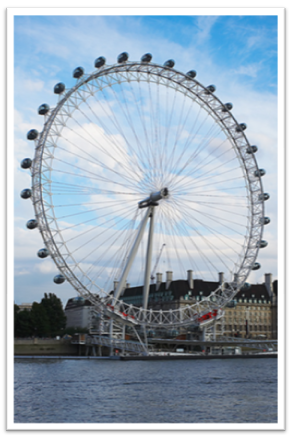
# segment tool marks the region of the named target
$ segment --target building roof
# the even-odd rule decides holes
[[[195,296],[199,296],[201,291],[203,296],[207,297],[218,288],[220,282],[208,281],[204,281],[200,279],[195,279],[193,282],[193,289],[191,289],[187,280],[180,280],[172,281],[166,290],[166,282],[162,282],[157,291],[156,288],[156,284],[151,284],[149,293],[152,298],[165,292],[170,292],[170,293],[175,301],[187,295],[192,297]],[[248,288],[243,288],[236,294],[235,298],[239,299],[241,298],[248,299],[252,298],[257,299],[264,299],[269,300],[270,298],[266,288],[265,283],[261,284],[253,284]],[[136,287],[132,287],[126,288],[121,298],[125,301],[127,297],[142,295],[143,286],[138,286]]]
[[[85,299],[81,297],[73,297],[75,298],[70,298],[67,302],[65,309],[65,311],[71,309],[73,309],[86,306],[92,306],[92,303],[87,299]]]

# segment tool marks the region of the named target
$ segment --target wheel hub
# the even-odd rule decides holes
[[[158,201],[162,199],[167,198],[169,194],[169,191],[167,187],[164,188],[160,190],[161,191],[151,193],[151,195],[147,198],[139,202],[138,205],[139,208],[145,208],[151,206],[159,206]]]

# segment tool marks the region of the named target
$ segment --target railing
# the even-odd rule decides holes
[[[86,345],[96,345],[105,346],[111,348],[116,348],[126,352],[130,352],[145,355],[147,355],[149,351],[149,348],[146,348],[144,344],[135,341],[125,340],[111,337],[96,335],[92,337],[86,336]]]

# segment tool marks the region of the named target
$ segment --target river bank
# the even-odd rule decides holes
[[[62,356],[60,355],[67,356],[73,355],[76,356],[78,355],[78,346],[70,343],[72,341],[65,339],[45,339],[36,338],[32,339],[14,339],[14,356],[32,356],[36,355],[43,356],[47,355]]]

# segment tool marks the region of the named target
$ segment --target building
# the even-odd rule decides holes
[[[33,303],[23,303],[19,305],[18,306],[20,311],[25,311],[23,310],[31,311]]]
[[[236,294],[234,298],[225,308],[225,313],[222,319],[218,322],[216,330],[218,334],[229,336],[235,336],[245,338],[258,338],[277,339],[277,291],[278,281],[272,282],[272,274],[265,274],[265,281],[261,284],[246,285]],[[193,271],[188,271],[187,280],[173,280],[173,273],[169,270],[166,274],[166,281],[162,282],[162,274],[158,273],[156,284],[151,284],[148,302],[148,307],[157,310],[161,309],[163,310],[176,309],[184,305],[192,304],[209,296],[223,281],[223,273],[219,273],[219,279],[215,282],[198,279],[193,279]],[[142,305],[142,287],[130,287],[128,284],[121,299],[126,303],[136,305]]]
[[[221,335],[230,336],[235,336],[245,338],[258,338],[277,339],[277,293],[278,281],[272,282],[272,274],[265,274],[265,281],[261,284],[246,285],[236,294],[234,298],[224,309],[225,313],[221,320],[216,324],[216,333]],[[157,310],[173,310],[181,307],[184,305],[192,304],[209,296],[223,281],[223,273],[219,273],[218,281],[206,281],[199,279],[194,279],[192,270],[187,272],[187,279],[183,280],[173,280],[173,272],[169,271],[166,274],[166,280],[163,282],[161,273],[156,274],[156,283],[150,285],[150,289],[148,303],[148,307]],[[92,304],[89,301],[79,297],[68,300],[65,310],[67,318],[67,326],[80,327],[84,328],[89,327],[93,310]],[[141,307],[143,286],[132,287],[128,283],[121,299],[126,303]],[[113,284],[117,287],[117,281]]]
[[[64,310],[67,320],[66,327],[71,327],[88,328],[91,321],[91,317],[93,309],[91,302],[81,297],[75,297],[68,300]]]

